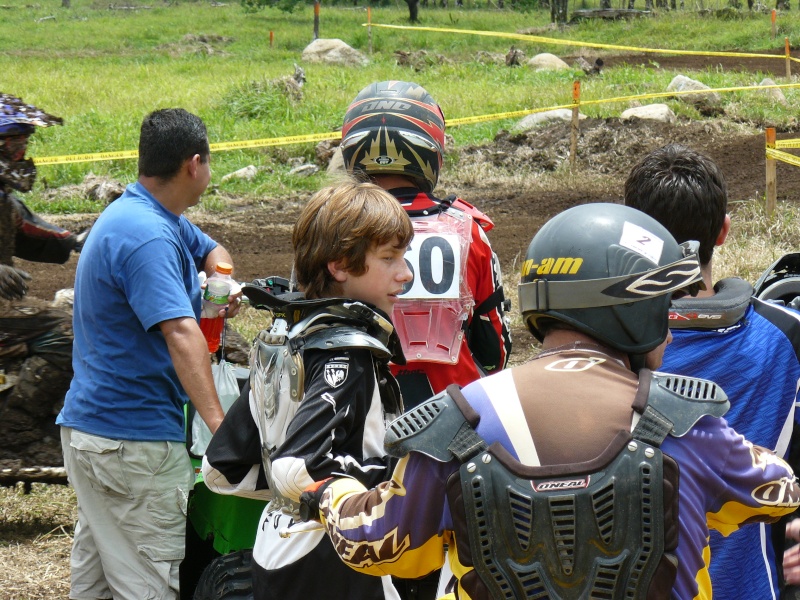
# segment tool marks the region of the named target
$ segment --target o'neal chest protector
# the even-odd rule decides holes
[[[388,430],[385,446],[392,455],[401,456],[413,450],[445,462],[455,457],[463,464],[447,484],[460,562],[473,565],[478,578],[463,578],[461,584],[472,598],[519,600],[530,598],[556,600],[669,598],[675,571],[677,480],[677,465],[658,448],[667,435],[682,436],[704,415],[722,416],[729,406],[725,393],[713,383],[700,379],[659,374],[651,376],[648,401],[631,435],[621,431],[595,460],[578,465],[531,467],[520,464],[499,443],[488,447],[458,407],[468,405],[455,386],[396,420]]]

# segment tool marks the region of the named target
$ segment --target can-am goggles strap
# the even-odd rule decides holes
[[[680,244],[684,256],[675,262],[644,272],[609,278],[569,281],[552,281],[545,279],[539,279],[518,285],[519,303],[523,311],[540,311],[590,308],[626,304],[651,299],[655,297],[684,290],[691,295],[696,295],[699,290],[705,288],[702,278],[698,256],[699,242],[692,240]]]

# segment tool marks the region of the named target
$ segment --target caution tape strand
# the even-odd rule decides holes
[[[778,160],[792,165],[800,167],[800,157],[795,156],[791,154],[774,149],[770,148],[766,148],[766,158],[771,159]]]
[[[435,32],[466,34],[490,37],[497,37],[544,44],[597,48],[619,50],[634,52],[685,55],[754,58],[786,59],[786,55],[706,51],[648,48],[560,39],[504,32],[496,32],[476,30],[463,30],[459,29],[368,23],[362,25],[381,28]]]
[[[450,119],[446,122],[450,127],[507,119],[521,118],[527,115],[561,109],[572,109],[577,107],[626,102],[689,95],[719,93],[800,87],[800,83],[758,86],[745,86],[679,91],[670,91],[592,100],[583,100],[578,104],[567,104],[561,105]],[[332,132],[215,143],[209,145],[212,152],[249,149],[341,139],[341,131]],[[138,152],[134,150],[126,151],[107,152],[43,157],[33,158],[37,166],[113,160],[133,159],[138,157]],[[777,148],[800,148],[800,140],[781,140],[775,143]],[[791,145],[794,141],[798,145]]]

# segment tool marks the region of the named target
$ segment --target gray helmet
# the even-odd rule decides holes
[[[668,333],[668,310],[673,293],[687,288],[694,294],[702,284],[697,242],[691,241],[679,245],[665,228],[646,214],[630,207],[614,204],[594,203],[575,207],[561,213],[546,223],[533,238],[526,254],[519,291],[519,304],[525,323],[537,339],[543,339],[539,327],[543,319],[553,319],[563,322],[611,347],[631,355],[645,354],[663,342]]]

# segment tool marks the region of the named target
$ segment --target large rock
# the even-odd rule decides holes
[[[81,184],[66,185],[61,187],[45,190],[43,197],[49,201],[78,197],[99,201],[107,204],[115,200],[123,194],[126,186],[119,182],[106,176],[97,176],[90,172],[86,176]]]
[[[620,118],[623,120],[628,120],[634,118],[643,119],[647,119],[669,123],[675,122],[676,117],[673,111],[665,104],[653,104],[629,108],[621,113]]]
[[[330,160],[327,166],[327,173],[345,173],[346,170],[342,153],[341,147],[337,146],[333,152],[331,156]]]
[[[365,66],[369,61],[365,55],[351,47],[339,39],[316,39],[303,50],[302,59],[308,62],[320,62],[343,65],[356,66]]]
[[[233,179],[239,179],[249,181],[253,180],[258,173],[258,168],[253,165],[248,165],[248,166],[227,174],[222,177],[221,184]]]
[[[537,70],[563,70],[570,69],[569,65],[557,56],[549,53],[541,53],[527,61],[527,65]]]
[[[511,131],[517,133],[527,131],[540,125],[555,121],[571,121],[572,117],[572,109],[555,109],[553,110],[535,113],[528,115],[519,121],[516,125],[512,127]],[[586,115],[579,113],[579,119],[585,119]]]
[[[666,91],[671,92],[675,91],[680,92],[688,92],[695,91],[702,92],[702,90],[710,90],[711,88],[701,82],[692,79],[683,75],[676,75],[666,89]],[[705,93],[687,93],[676,96],[679,100],[693,104],[718,105],[721,101],[721,96],[716,92],[707,92]]]
[[[764,90],[764,93],[774,101],[783,106],[788,106],[788,102],[783,93],[781,88],[768,88]],[[773,80],[769,78],[764,78],[759,84],[759,86],[773,86],[777,84]]]

